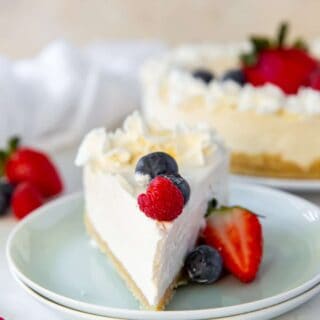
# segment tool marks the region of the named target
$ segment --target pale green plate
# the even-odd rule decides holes
[[[83,225],[83,200],[81,194],[65,197],[42,208],[21,222],[13,232],[8,243],[7,254],[10,266],[22,281],[37,292],[58,303],[78,310],[102,315],[132,319],[201,319],[228,316],[259,309],[285,301],[304,292],[320,282],[320,213],[318,208],[310,203],[295,196],[263,187],[235,184],[231,186],[231,203],[246,207],[266,217],[262,220],[265,242],[263,262],[257,279],[252,284],[242,284],[230,275],[213,285],[207,286],[190,285],[179,289],[165,312],[156,312],[140,311],[137,303],[104,255],[91,245]]]

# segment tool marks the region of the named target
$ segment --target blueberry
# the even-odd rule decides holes
[[[243,86],[246,82],[246,80],[245,75],[241,69],[232,69],[234,70],[230,70],[225,73],[222,78],[223,81],[230,80],[237,82],[239,85]]]
[[[214,74],[211,72],[207,70],[203,69],[198,69],[194,71],[193,70],[192,76],[193,74],[193,77],[201,80],[207,84],[209,84],[214,78]]]
[[[4,181],[0,181],[0,216],[5,214],[7,211],[10,205],[11,198],[13,191],[14,188],[13,187],[11,184]]]
[[[182,177],[178,174],[164,174],[166,175],[161,175],[171,180],[179,189],[182,193],[184,198],[184,203],[185,205],[188,201],[190,196],[190,187],[187,181]]]
[[[135,171],[137,173],[145,175],[149,175],[151,179],[152,179],[159,175],[166,174],[174,174],[178,173],[178,166],[174,158],[168,154],[163,152],[155,152],[148,154],[139,159],[136,166]]]
[[[209,284],[215,282],[220,276],[222,272],[223,264],[222,258],[219,252],[215,249],[209,246],[205,245],[201,245],[190,252],[185,261],[185,268],[188,276],[191,281],[196,283],[203,284]]]

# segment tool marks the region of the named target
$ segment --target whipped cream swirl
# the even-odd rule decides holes
[[[80,146],[76,160],[77,166],[82,166],[89,162],[108,172],[119,173],[135,166],[139,158],[146,154],[156,151],[162,151],[166,152],[174,157],[180,165],[187,166],[202,166],[206,165],[208,157],[212,156],[217,148],[224,148],[220,139],[214,131],[204,126],[189,127],[184,125],[178,127],[174,130],[165,130],[161,131],[148,126],[138,112],[135,112],[124,121],[123,128],[118,129],[114,132],[108,132],[103,128],[95,129],[88,133]]]
[[[297,94],[291,95],[286,95],[276,86],[270,83],[257,88],[248,83],[242,87],[232,80],[225,81],[213,80],[208,85],[192,76],[192,70],[196,68],[205,68],[212,71],[217,75],[221,74],[227,70],[239,67],[238,62],[239,54],[250,50],[250,43],[218,45],[209,44],[184,46],[174,50],[157,59],[153,59],[146,63],[142,70],[142,82],[145,89],[145,103],[164,101],[171,107],[190,108],[190,101],[197,101],[197,107],[202,107],[210,109],[220,107],[229,107],[236,108],[240,111],[253,110],[259,113],[275,113],[281,111],[303,115],[320,115],[320,92],[311,88],[301,87]],[[310,50],[315,57],[320,57],[320,40],[310,44]]]

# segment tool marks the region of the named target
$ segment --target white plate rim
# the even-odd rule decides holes
[[[291,179],[277,178],[257,176],[253,176],[234,174],[230,174],[230,180],[236,183],[256,184],[259,185],[281,189],[289,191],[312,192],[320,192],[320,179]]]
[[[227,307],[191,310],[167,311],[150,311],[142,310],[122,309],[102,306],[90,304],[72,299],[55,293],[47,289],[42,287],[24,275],[14,263],[13,259],[10,254],[15,234],[28,223],[35,219],[39,216],[45,214],[48,208],[52,208],[63,205],[64,202],[71,201],[83,197],[83,192],[78,192],[60,198],[38,209],[32,214],[28,216],[24,219],[14,228],[9,236],[6,247],[6,257],[11,270],[17,274],[20,279],[31,288],[42,295],[60,304],[82,311],[106,316],[144,320],[158,319],[175,320],[193,320],[207,318],[214,318],[226,316],[230,316],[263,308],[280,303],[293,298],[313,287],[315,285],[320,282],[320,272],[314,277],[297,287],[276,295],[266,298],[247,303]],[[294,201],[298,201],[312,208],[320,213],[320,208],[305,199],[296,196],[283,191],[262,186],[239,183],[232,183],[230,187],[245,189],[249,192],[253,190],[270,193],[290,199]]]
[[[257,317],[258,316],[266,316],[270,315],[272,318],[276,316],[277,317],[291,311],[305,303],[311,299],[315,296],[320,293],[320,283],[319,283],[307,291],[293,298],[278,304],[268,307],[254,311],[233,316],[226,317],[220,318],[208,319],[211,320],[243,320],[250,315],[250,319],[253,319],[253,316]],[[119,318],[110,318],[105,316],[101,316],[87,313],[66,307],[48,299],[30,288],[21,280],[13,272],[13,276],[15,280],[22,289],[36,300],[46,306],[63,313],[69,314],[73,316],[82,317],[86,319],[97,320],[124,320]]]

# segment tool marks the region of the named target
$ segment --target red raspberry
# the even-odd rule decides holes
[[[310,75],[309,79],[308,84],[311,88],[315,90],[319,90],[320,92],[320,68],[315,69]]]
[[[174,184],[171,180],[161,176],[158,176],[150,182],[145,194],[140,194],[138,197],[138,203],[140,210],[144,212],[147,216],[153,219],[160,221],[171,221],[181,214],[184,204],[184,198],[182,192]]]

